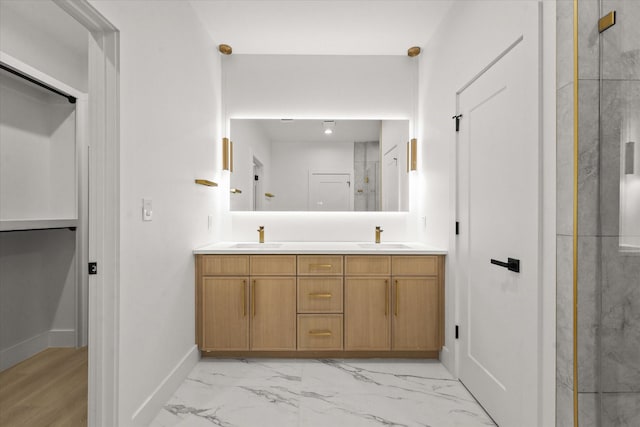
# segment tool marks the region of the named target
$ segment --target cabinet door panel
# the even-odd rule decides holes
[[[390,350],[390,277],[368,277],[366,278],[345,278],[345,350]]]
[[[296,277],[251,277],[252,298],[251,313],[252,318],[251,337],[251,350],[296,350]]]
[[[392,346],[393,350],[438,350],[440,346],[439,323],[439,306],[438,283],[437,278],[416,278],[394,277],[393,282],[393,314],[392,328],[393,332]]]
[[[248,298],[247,288],[248,284],[248,278],[236,277],[204,277],[202,292],[202,310],[203,314],[202,343],[203,350],[249,350],[249,331]]]

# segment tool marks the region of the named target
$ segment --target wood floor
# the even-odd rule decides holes
[[[50,348],[15,366],[0,373],[0,427],[29,426],[81,427],[87,425],[87,347],[78,349],[70,348]]]

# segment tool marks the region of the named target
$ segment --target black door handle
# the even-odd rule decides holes
[[[520,271],[520,260],[512,258],[508,258],[508,259],[507,263],[493,259],[490,260],[491,264],[497,265],[506,268],[511,271],[519,273]]]

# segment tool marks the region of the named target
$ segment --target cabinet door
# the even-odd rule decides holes
[[[421,278],[393,277],[393,294],[392,350],[439,350],[439,313],[438,282],[436,277]]]
[[[202,340],[202,350],[249,350],[248,283],[248,277],[204,277],[202,283]]]
[[[252,324],[251,329],[251,350],[296,350],[296,277],[251,277],[251,283],[252,302],[251,307]]]
[[[347,277],[345,281],[345,350],[390,350],[390,277],[371,277],[361,278]]]

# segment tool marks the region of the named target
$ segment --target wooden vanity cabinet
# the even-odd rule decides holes
[[[392,261],[392,301],[393,305],[392,328],[392,350],[419,351],[439,351],[444,343],[443,294],[443,277],[444,273],[443,256],[393,256]]]
[[[207,351],[220,350],[249,350],[249,275],[249,257],[244,255],[228,255],[223,256],[211,255],[197,256],[196,263],[196,341],[200,349]]]
[[[205,352],[241,355],[252,352],[287,356],[304,354],[316,357],[343,357],[363,355],[379,357],[436,357],[444,342],[444,255],[268,255],[196,255],[196,338],[199,348]]]
[[[251,350],[275,351],[296,350],[296,257],[285,255],[257,255],[250,257],[251,289]]]
[[[390,310],[391,284],[391,256],[345,256],[345,350],[364,351],[391,350],[391,314]]]

